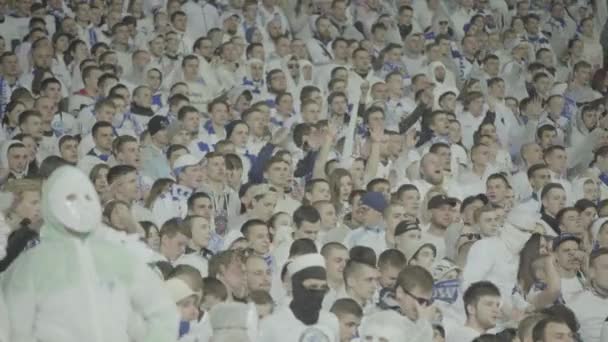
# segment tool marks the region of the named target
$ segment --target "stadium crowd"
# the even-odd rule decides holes
[[[608,45],[608,1],[601,0],[0,0],[0,342],[351,342],[608,342],[608,67],[604,67]]]

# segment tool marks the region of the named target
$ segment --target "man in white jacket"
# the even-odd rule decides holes
[[[129,317],[133,314],[141,316],[146,326],[145,342],[175,341],[178,329],[178,315],[168,293],[162,286],[158,278],[145,264],[134,258],[122,247],[104,240],[98,235],[101,224],[101,208],[97,194],[89,178],[76,168],[66,166],[55,171],[45,184],[42,208],[45,224],[41,230],[41,243],[22,255],[5,274],[2,280],[2,288],[9,314],[9,341],[20,342],[42,340],[50,342],[104,341],[125,342],[131,340],[128,333]]]

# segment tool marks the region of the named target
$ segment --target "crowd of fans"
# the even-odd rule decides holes
[[[0,0],[0,255],[0,342],[224,342],[369,341],[398,342],[608,342],[608,68],[603,67],[608,47],[607,0],[71,0]]]

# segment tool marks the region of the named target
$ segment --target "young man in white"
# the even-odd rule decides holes
[[[453,329],[446,332],[446,342],[470,342],[479,336],[494,328],[500,315],[501,296],[498,288],[492,283],[488,281],[480,281],[470,285],[463,294],[463,300],[467,319],[464,326],[458,326]]]

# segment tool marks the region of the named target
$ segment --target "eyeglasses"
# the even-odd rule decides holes
[[[480,240],[481,238],[481,234],[475,233],[469,233],[465,234],[462,234],[458,237],[463,237],[470,241],[475,240]]]
[[[288,68],[291,69],[297,69],[299,66],[300,65],[294,64],[288,64]]]
[[[440,21],[439,24],[442,25],[448,25],[448,21]]]
[[[429,306],[433,304],[433,299],[429,299],[415,296],[410,292],[406,290],[402,287],[400,287],[402,291],[413,298],[422,306]]]

